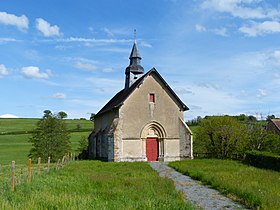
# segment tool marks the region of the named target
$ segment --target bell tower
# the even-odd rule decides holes
[[[144,74],[144,69],[141,65],[141,58],[138,49],[137,44],[135,39],[131,53],[129,59],[130,59],[130,63],[128,67],[126,68],[125,73],[126,77],[125,82],[125,89],[127,89],[138,79]]]

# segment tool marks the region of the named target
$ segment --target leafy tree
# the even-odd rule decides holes
[[[91,113],[90,120],[90,121],[94,122],[95,113]]]
[[[209,116],[201,121],[196,140],[205,147],[206,152],[211,153],[214,157],[225,158],[231,157],[236,154],[243,154],[247,148],[248,142],[248,134],[247,129],[245,124],[238,121],[236,118],[228,116]]]
[[[252,125],[248,125],[249,136],[249,140],[248,149],[251,150],[266,151],[274,153],[280,154],[280,136],[270,131],[267,131],[265,127],[263,125],[259,124],[254,124]]]
[[[88,141],[86,137],[85,136],[81,136],[81,139],[79,141],[79,146],[77,150],[77,152],[81,153],[82,152],[85,150],[87,150],[88,145]]]
[[[201,116],[197,116],[197,117],[187,122],[188,125],[190,126],[194,126],[199,125],[200,121],[201,123],[202,117]]]
[[[45,110],[43,118],[38,121],[37,126],[29,140],[32,144],[32,147],[30,151],[29,157],[34,158],[41,157],[45,162],[50,156],[52,161],[56,161],[61,158],[67,153],[70,152],[70,137],[68,131],[67,133],[66,124],[61,118],[57,116],[52,114],[47,109],[48,113]]]
[[[268,115],[266,119],[266,120],[275,119],[276,118],[275,115]]]
[[[45,109],[43,118],[46,118],[52,115],[52,112],[50,110],[46,110]]]
[[[250,122],[257,122],[257,118],[255,116],[251,115],[249,115],[247,121]]]
[[[65,112],[61,111],[59,112],[58,112],[57,116],[58,114],[58,118],[63,119],[67,118],[67,114]]]

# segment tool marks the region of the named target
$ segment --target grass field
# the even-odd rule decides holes
[[[31,135],[32,134],[17,134],[17,132],[27,133],[31,131],[35,128],[37,123],[39,119],[0,119],[0,165],[10,164],[12,160],[15,160],[17,163],[24,164],[28,161],[28,156],[31,146],[31,145],[28,141]],[[69,130],[77,130],[74,132],[70,132],[70,136],[71,146],[72,153],[77,153],[77,149],[79,145],[79,141],[82,136],[88,137],[90,133],[93,128],[92,122],[88,120],[66,120],[67,128]],[[4,133],[15,132],[15,134],[6,134]],[[79,124],[80,131],[76,129]]]
[[[273,171],[255,168],[255,167],[245,165],[237,161],[212,159],[196,159],[198,160],[175,162],[168,164],[180,172],[200,181],[205,184],[209,185],[245,205],[249,208],[255,209],[259,208],[264,209],[276,210],[280,209],[280,172]]]
[[[34,209],[38,210],[43,209],[65,209],[69,210],[73,209],[128,209],[193,209],[191,205],[184,202],[182,195],[176,191],[171,181],[165,178],[159,177],[157,173],[146,163],[107,163],[96,161],[78,161],[72,163],[61,170],[52,172],[34,179],[32,183],[28,183],[22,184],[17,187],[15,192],[6,191],[0,194],[0,209],[26,209],[30,210]]]
[[[7,119],[3,118],[2,120],[0,117],[0,135],[1,133],[18,132],[29,132],[36,128],[36,124],[39,120],[40,119],[32,118],[27,118],[11,119]],[[92,122],[88,120],[70,119],[66,119],[65,121],[67,125],[68,130],[74,130],[78,128],[79,126],[80,130],[92,130],[93,128],[93,124]]]

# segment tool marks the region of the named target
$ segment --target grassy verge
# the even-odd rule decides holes
[[[157,173],[150,168],[146,163],[107,163],[95,161],[80,161],[78,162],[73,162],[60,171],[54,171],[50,173],[34,179],[32,183],[28,183],[22,184],[17,187],[15,192],[8,192],[0,193],[0,209],[69,209],[125,209],[192,209],[191,205],[184,202],[181,194],[177,193],[171,181],[167,179],[159,177]]]
[[[273,171],[255,168],[255,167],[245,165],[239,162],[230,160],[204,159],[198,159],[198,160],[175,162],[170,163],[170,166],[174,168],[180,172],[200,181],[204,184],[209,185],[218,190],[229,197],[242,203],[249,208],[258,209],[256,208],[267,209],[280,209],[280,173]]]

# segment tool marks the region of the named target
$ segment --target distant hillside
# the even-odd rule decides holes
[[[37,118],[16,118],[18,119],[12,118],[3,118],[1,119],[0,120],[0,135],[7,134],[12,134],[29,133],[36,128],[36,123],[40,120]],[[75,120],[69,119],[64,120],[66,121],[67,127],[69,131],[91,131],[93,128],[93,122],[92,122],[88,120],[84,120],[74,119]]]
[[[31,148],[31,144],[29,141],[32,131],[36,128],[36,124],[39,120],[38,118],[36,119],[29,118],[17,119],[13,118],[9,119],[4,119],[0,119],[0,165],[5,164],[10,164],[13,159],[18,163],[26,164],[28,157],[27,157]],[[81,138],[87,138],[91,132],[93,128],[93,122],[86,120],[76,120],[66,119],[67,128],[70,132],[71,140],[70,138],[71,145],[71,149],[72,153],[77,153],[77,149],[79,146],[79,142]]]

